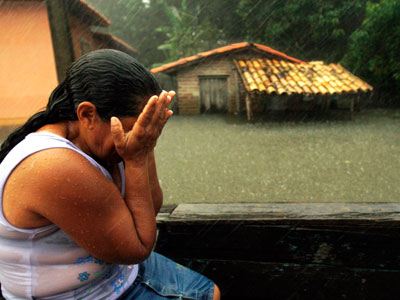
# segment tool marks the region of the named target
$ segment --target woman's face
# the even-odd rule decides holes
[[[107,163],[116,163],[122,160],[120,156],[116,152],[113,140],[111,133],[110,121],[103,121],[100,117],[98,122],[93,130],[93,141],[91,142],[92,146],[92,154],[100,160]],[[133,127],[138,117],[118,117],[121,122],[125,133],[129,132]]]
[[[94,104],[89,101],[83,101],[78,105],[77,110],[78,122],[80,130],[80,137],[78,141],[74,141],[82,150],[103,164],[116,163],[122,160],[120,156],[116,152],[111,132],[110,120],[105,121],[100,117]],[[121,122],[123,129],[125,133],[129,132],[133,127],[138,117],[131,116],[118,117]],[[147,97],[141,100],[138,108],[141,112],[150,97]]]

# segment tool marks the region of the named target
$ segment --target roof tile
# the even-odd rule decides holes
[[[255,43],[243,42],[228,45],[218,48],[203,52],[171,62],[155,68],[151,69],[151,72],[155,73],[164,72],[171,72],[188,64],[206,58],[220,54],[232,52],[237,50],[246,49],[251,49],[260,51],[265,53],[270,54],[289,61],[298,63],[303,62],[296,58],[290,56],[284,53],[271,48],[267,46]]]
[[[248,59],[235,61],[236,66],[243,79],[247,92],[264,92],[268,94],[320,94],[324,95],[329,94],[335,94],[365,92],[372,91],[372,87],[362,80],[348,71],[339,64],[325,64],[319,61],[305,63],[305,62],[298,63],[289,61],[273,59]]]

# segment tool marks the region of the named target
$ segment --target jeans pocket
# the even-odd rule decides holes
[[[188,296],[187,293],[179,291],[178,290],[176,286],[169,285],[165,286],[162,286],[156,282],[153,282],[149,280],[145,280],[141,282],[141,283],[146,286],[154,292],[160,296],[165,297],[171,299],[175,299],[196,300],[197,298],[192,296]]]

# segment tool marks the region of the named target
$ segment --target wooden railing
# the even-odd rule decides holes
[[[286,204],[183,204],[165,209],[158,217],[159,235],[156,251],[165,255],[204,274],[214,280],[221,288],[223,299],[396,299],[400,297],[400,204],[393,203],[371,204],[344,204],[340,203]]]

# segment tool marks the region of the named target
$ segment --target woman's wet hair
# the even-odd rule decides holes
[[[114,116],[138,116],[147,97],[161,92],[161,88],[152,74],[134,58],[125,53],[115,50],[104,49],[86,53],[71,65],[67,72],[65,80],[59,84],[51,94],[46,109],[31,116],[27,122],[8,136],[1,146],[0,151],[0,162],[4,159],[8,152],[30,133],[34,132],[46,124],[51,124],[63,121],[70,121],[77,120],[76,108],[82,101],[88,101],[94,104],[100,117],[105,121]]]

